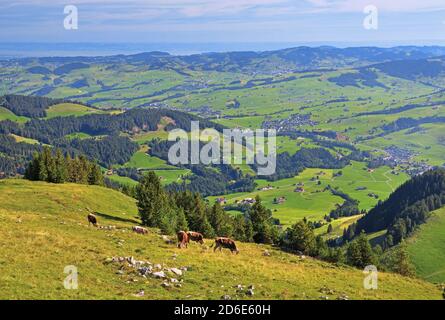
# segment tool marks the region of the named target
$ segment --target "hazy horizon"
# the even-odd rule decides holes
[[[297,43],[287,42],[229,42],[225,43],[219,42],[185,43],[120,43],[80,42],[54,43],[32,42],[0,42],[0,58],[57,57],[94,56],[128,55],[156,51],[166,52],[172,55],[185,55],[218,52],[257,51],[257,52],[278,50],[299,47],[321,47],[326,46],[340,48],[369,47],[389,48],[403,46],[445,46],[445,41],[438,41],[430,40],[422,43],[416,42],[411,43],[407,42],[366,43],[356,42],[301,42]]]
[[[216,46],[199,47],[195,44],[238,44],[237,50],[252,49],[259,50],[276,49],[275,43],[283,43],[295,46],[309,44],[345,44],[349,46],[392,46],[400,44],[430,44],[445,43],[445,0],[425,0],[421,2],[414,0],[297,0],[153,0],[107,0],[73,0],[68,3],[63,0],[17,0],[0,5],[0,43],[103,43],[114,44],[125,43],[162,44],[170,50],[166,44],[182,44],[186,52],[220,51]],[[252,46],[251,43],[261,43],[269,46]]]

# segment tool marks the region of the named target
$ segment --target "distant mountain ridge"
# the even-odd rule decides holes
[[[365,47],[338,48],[328,46],[316,47],[304,46],[270,51],[247,51],[216,53],[206,53],[181,56],[171,55],[165,52],[155,51],[129,55],[120,55],[89,57],[60,57],[24,58],[7,60],[0,63],[4,64],[17,63],[23,66],[29,65],[32,69],[28,71],[44,74],[51,72],[58,74],[69,73],[73,68],[88,67],[81,64],[92,64],[103,63],[118,64],[123,63],[137,65],[146,65],[152,68],[187,68],[191,70],[218,71],[233,71],[255,73],[263,72],[268,73],[274,72],[299,71],[328,68],[358,67],[398,60],[415,60],[426,59],[445,55],[445,47],[435,46],[418,47],[414,46],[405,46],[389,48]],[[41,65],[53,64],[55,70],[36,68],[36,64]],[[64,68],[67,63],[69,67]]]

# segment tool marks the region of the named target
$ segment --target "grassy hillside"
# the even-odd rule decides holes
[[[7,120],[9,120],[19,122],[25,122],[29,119],[27,118],[22,116],[18,116],[16,115],[11,111],[3,107],[0,107],[0,121]]]
[[[206,247],[212,242],[207,239],[204,247],[192,243],[187,250],[179,250],[173,245],[165,242],[155,229],[145,236],[132,233],[130,228],[137,223],[135,201],[117,192],[98,187],[67,184],[57,185],[16,180],[2,180],[0,184],[0,240],[2,244],[0,258],[2,288],[0,299],[22,298],[65,299],[71,298],[124,299],[218,299],[227,293],[234,299],[249,298],[243,293],[236,294],[235,285],[255,285],[255,295],[250,298],[264,299],[317,299],[325,295],[334,300],[345,293],[351,299],[441,299],[441,292],[432,284],[391,274],[379,274],[379,290],[363,290],[363,274],[360,270],[333,265],[307,258],[302,258],[281,252],[269,247],[250,244],[240,244],[240,254],[235,256],[228,252],[214,253]],[[181,286],[162,287],[162,280],[150,277],[144,278],[133,273],[126,265],[119,271],[120,265],[116,263],[105,263],[106,259],[114,256],[124,257],[133,256],[139,260],[147,260],[154,264],[161,264],[165,267],[187,267]],[[62,283],[66,276],[63,272],[66,265],[75,265],[79,272],[79,290],[64,290]],[[98,229],[88,226],[86,218],[88,208],[96,212],[102,226],[115,225],[116,229]],[[145,296],[138,298],[134,295],[143,288]],[[266,249],[270,252],[270,256],[262,255]]]
[[[409,253],[419,275],[426,280],[433,282],[445,283],[445,207],[434,212],[428,223],[424,224],[409,241],[408,248]]]
[[[99,112],[99,111],[89,107],[78,104],[70,103],[63,103],[61,104],[53,105],[47,109],[47,117],[48,119],[56,117],[77,116],[81,116]]]

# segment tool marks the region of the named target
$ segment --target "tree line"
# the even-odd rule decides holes
[[[384,246],[388,248],[401,242],[407,237],[412,234],[418,225],[425,223],[429,216],[430,212],[440,208],[445,204],[445,169],[435,169],[413,178],[402,185],[385,201],[381,202],[362,218],[348,228],[344,236],[344,240],[351,240],[362,232],[370,233],[386,229],[387,231]]]
[[[32,160],[27,166],[24,177],[27,179],[34,181],[43,181],[51,183],[63,183],[68,182],[73,183],[95,185],[103,185],[103,175],[101,169],[97,164],[90,161],[83,155],[73,157],[69,154],[64,155],[61,149],[53,150],[46,146],[41,152],[35,153]]]
[[[123,132],[130,133],[142,131],[156,131],[161,120],[165,117],[171,118],[173,121],[166,125],[165,129],[170,130],[174,128],[180,128],[186,131],[190,131],[192,121],[199,121],[201,129],[208,128],[214,128],[221,131],[224,127],[193,115],[182,112],[166,109],[133,109],[123,113],[117,114],[93,114],[81,116],[56,117],[49,119],[32,119],[24,124],[20,124],[12,121],[0,121],[0,133],[12,133],[29,138],[35,139],[43,143],[52,144],[54,140],[62,138],[73,133],[84,133],[95,136],[102,135],[117,135]]]
[[[23,116],[31,118],[42,118],[47,116],[46,109],[53,105],[65,102],[61,99],[53,99],[44,97],[32,96],[28,96],[8,94],[0,97],[0,106],[10,110],[15,114],[19,116]]]

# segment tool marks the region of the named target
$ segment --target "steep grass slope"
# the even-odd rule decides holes
[[[27,299],[31,298],[58,299],[216,299],[228,294],[234,299],[318,299],[326,294],[331,300],[346,294],[350,299],[441,299],[441,292],[432,284],[391,274],[379,273],[379,290],[363,290],[364,274],[359,270],[330,264],[281,252],[270,247],[251,244],[239,244],[240,255],[233,255],[228,252],[216,253],[206,247],[212,242],[206,239],[206,245],[191,244],[188,249],[178,250],[174,244],[167,244],[156,229],[145,235],[131,233],[131,227],[137,224],[135,201],[115,191],[98,187],[68,184],[57,185],[19,180],[0,180],[0,270],[0,299]],[[172,268],[188,267],[180,287],[176,285],[162,286],[163,280],[150,277],[145,278],[133,272],[126,264],[105,263],[106,258],[133,256],[137,259]],[[78,290],[68,290],[63,288],[64,267],[72,264],[78,268]],[[101,226],[115,226],[115,229],[89,227],[86,218],[88,210],[96,211]],[[242,292],[237,294],[234,286],[238,285],[255,286],[255,295],[251,297]],[[141,298],[134,295],[144,289],[145,294]],[[263,255],[266,249],[271,255]]]
[[[444,283],[445,281],[445,207],[435,211],[426,224],[422,225],[413,237],[408,242],[408,250],[412,260],[416,268],[417,274],[426,280],[433,282]]]

